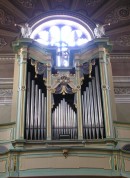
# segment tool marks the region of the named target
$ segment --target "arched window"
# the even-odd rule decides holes
[[[70,59],[69,53],[69,49],[72,48],[77,48],[80,46],[85,44],[92,39],[92,34],[90,34],[90,29],[88,30],[89,27],[86,28],[82,25],[81,24],[71,20],[64,19],[60,19],[54,20],[54,19],[42,23],[36,27],[33,31],[31,35],[31,38],[40,43],[46,46],[51,47],[56,47],[56,66],[59,67],[69,67],[70,65],[69,57]]]

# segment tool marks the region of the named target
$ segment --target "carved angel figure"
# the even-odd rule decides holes
[[[105,36],[105,28],[104,27],[108,25],[110,25],[110,22],[109,24],[99,25],[101,24],[96,24],[96,28],[94,29],[94,33],[96,37],[97,38],[101,38],[104,34]]]
[[[14,24],[14,26],[19,26],[21,29],[21,37],[25,38],[29,38],[32,32],[31,26],[30,28],[28,23],[23,24],[25,25],[18,24]]]

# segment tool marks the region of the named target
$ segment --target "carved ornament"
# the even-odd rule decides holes
[[[122,6],[124,7],[119,7],[117,8],[106,16],[105,20],[105,24],[106,23],[114,24],[120,22],[118,21],[126,20],[130,19],[130,6],[126,7],[128,6]]]
[[[116,40],[116,44],[123,47],[129,47],[130,45],[130,34],[125,35],[121,36]]]
[[[32,0],[18,0],[18,1],[23,7],[28,8],[33,8],[33,4]]]
[[[114,88],[114,93],[116,94],[125,95],[130,94],[130,88],[126,87],[128,88],[124,87],[118,87]]]
[[[52,89],[51,89],[53,93],[60,94],[61,92],[64,96],[66,93],[70,94],[75,93],[77,91],[76,86],[74,83],[74,80],[73,75],[72,75],[68,73],[62,73],[62,72],[60,73],[55,76],[56,75],[52,76],[53,80]]]
[[[3,25],[9,25],[14,24],[14,17],[8,14],[2,9],[0,9],[0,23]]]
[[[4,38],[0,38],[0,49],[4,47],[6,44],[7,46],[7,44]]]
[[[95,6],[101,2],[101,0],[86,0],[85,2],[87,6]]]

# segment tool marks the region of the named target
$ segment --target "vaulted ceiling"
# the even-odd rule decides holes
[[[94,23],[92,24],[99,23],[103,24],[111,22],[111,25],[106,27],[106,36],[110,38],[110,40],[113,44],[113,53],[129,53],[130,45],[130,0],[0,0],[0,53],[12,53],[12,49],[11,45],[13,41],[17,38],[20,32],[19,28],[14,26],[14,23],[21,23],[21,24],[26,22],[30,23],[34,19],[52,14],[62,14],[66,13],[76,14],[77,17],[81,17],[85,19],[89,19]]]

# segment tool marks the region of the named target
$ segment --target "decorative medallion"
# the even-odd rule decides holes
[[[4,38],[0,38],[0,50],[2,48],[7,44]]]
[[[14,24],[14,17],[8,14],[7,15],[3,9],[0,9],[0,23],[3,25],[9,25]]]
[[[122,20],[126,20],[130,19],[130,6],[126,7],[128,6],[124,6],[122,7],[116,8],[116,9],[106,16],[105,21],[105,23],[109,23],[113,24],[117,23]]]
[[[128,35],[124,35],[120,37],[116,40],[116,44],[123,47],[127,47],[130,46],[130,34],[126,34]]]
[[[19,0],[19,3],[22,4],[23,7],[29,8],[33,8],[33,4],[32,0]]]

